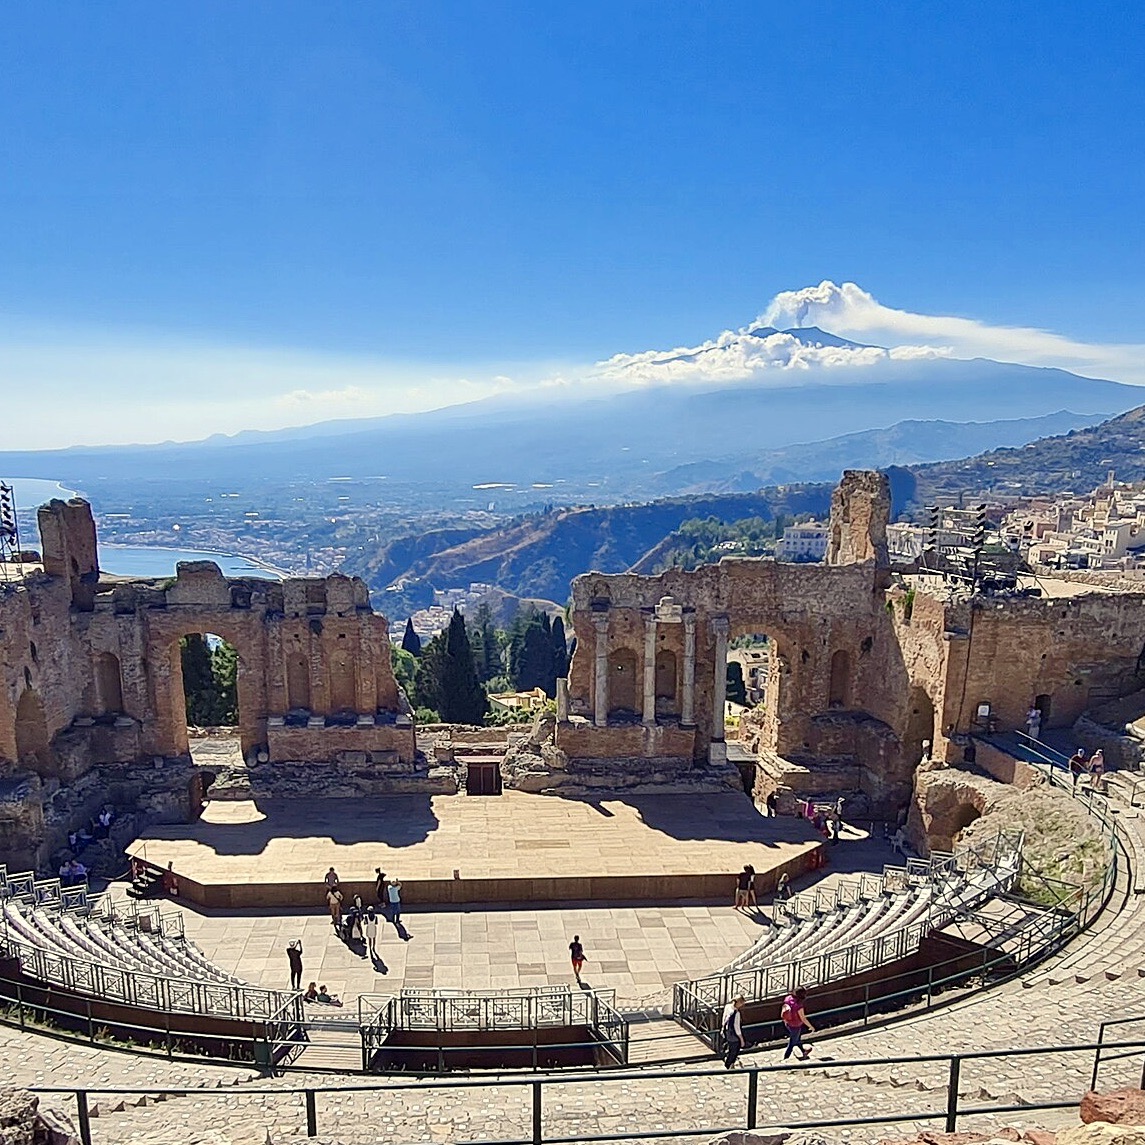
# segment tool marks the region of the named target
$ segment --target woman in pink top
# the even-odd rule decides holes
[[[815,1028],[805,1015],[804,1004],[806,997],[806,990],[800,987],[784,999],[781,1012],[781,1017],[788,1036],[788,1044],[783,1056],[785,1061],[797,1047],[801,1054],[800,1060],[805,1061],[810,1057],[810,1049],[802,1044],[802,1032],[804,1028],[813,1032]]]

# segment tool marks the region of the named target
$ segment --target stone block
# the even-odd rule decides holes
[[[1145,1127],[1128,1124],[1116,1124],[1100,1121],[1068,1129],[1058,1134],[1055,1145],[1145,1145]]]
[[[1083,1123],[1102,1122],[1121,1124],[1145,1125],[1145,1091],[1133,1088],[1120,1088],[1106,1093],[1088,1092],[1083,1096],[1080,1107],[1080,1116]]]

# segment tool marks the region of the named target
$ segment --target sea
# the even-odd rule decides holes
[[[160,578],[174,576],[178,562],[214,561],[228,577],[256,576],[271,579],[282,579],[283,573],[254,559],[231,553],[152,546],[127,545],[101,542],[99,546],[99,562],[102,571],[115,575]],[[22,541],[25,547],[34,547],[38,542],[34,533],[34,509],[54,498],[67,499],[78,494],[60,483],[46,479],[14,478],[5,480],[13,489],[19,513]],[[31,533],[24,537],[26,527]]]

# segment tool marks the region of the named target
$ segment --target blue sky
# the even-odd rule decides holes
[[[1145,86],[1139,82],[1145,35],[1136,5],[1033,3],[876,4],[652,3],[214,3],[13,2],[0,7],[0,375],[19,439],[30,445],[172,437],[426,406],[578,372],[611,355],[698,344],[767,310],[777,292],[851,280],[893,310],[1055,331],[1074,343],[1140,348],[1145,300]],[[95,392],[102,408],[80,417],[71,399]],[[38,401],[45,387],[66,398],[49,419]],[[1116,373],[1121,358],[1097,354],[1090,372]]]

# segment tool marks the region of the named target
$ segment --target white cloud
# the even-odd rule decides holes
[[[719,382],[753,379],[789,385],[791,371],[866,367],[888,360],[985,357],[1036,366],[1050,366],[1136,384],[1145,384],[1145,346],[1085,343],[1033,328],[997,326],[967,318],[920,314],[886,307],[856,284],[825,281],[816,286],[778,294],[754,323],[693,347],[614,356],[598,364],[603,377],[635,383],[680,381]],[[787,330],[812,326],[860,345],[814,344],[817,336],[774,333],[763,336],[755,332],[768,329]],[[834,381],[846,380],[847,374],[835,374]]]

